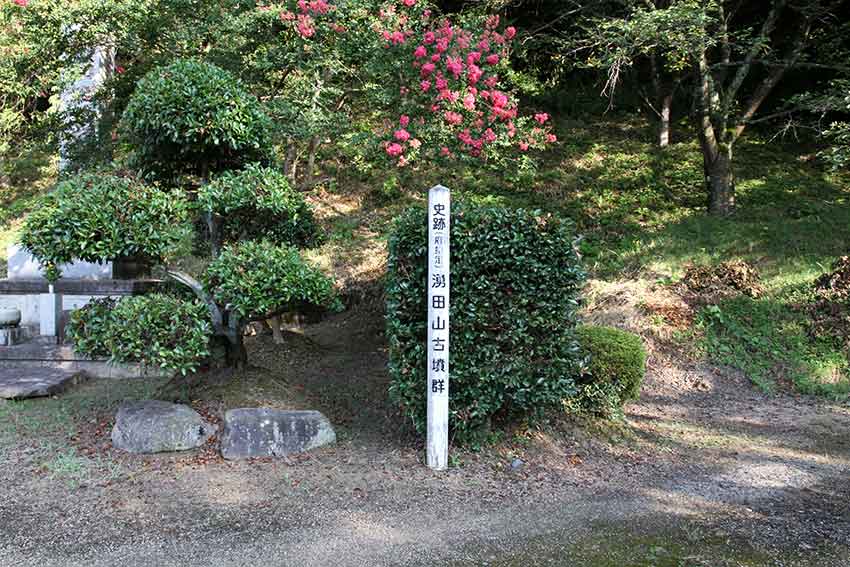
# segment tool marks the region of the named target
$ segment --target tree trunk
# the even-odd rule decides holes
[[[206,218],[209,233],[211,252],[213,258],[217,258],[220,254],[223,242],[223,218],[215,213],[207,213]]]
[[[243,368],[247,365],[248,357],[247,351],[244,345],[244,341],[240,332],[234,336],[228,336],[226,359],[227,366],[233,368],[239,369]]]
[[[732,149],[730,147],[717,153],[715,159],[711,160],[711,155],[703,151],[706,186],[708,194],[708,212],[713,215],[725,216],[734,212],[735,204],[735,185],[732,167]]]
[[[314,181],[315,159],[319,144],[319,137],[315,135],[310,138],[308,153],[308,157],[304,182],[303,187],[305,189],[311,189]]]
[[[289,139],[283,168],[285,174],[289,179],[292,187],[296,187],[297,149],[293,140]]]
[[[269,318],[267,321],[267,323],[271,328],[273,336],[273,340],[275,344],[284,344],[285,342],[284,338],[281,331],[281,317],[280,315]]]
[[[665,93],[661,98],[660,103],[659,146],[663,148],[668,146],[670,142],[670,132],[671,112],[673,97],[673,92],[672,91]]]
[[[0,152],[0,187],[11,187],[12,182],[10,177],[6,169],[6,165],[5,156]]]

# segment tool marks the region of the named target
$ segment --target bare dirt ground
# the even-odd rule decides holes
[[[481,449],[456,452],[449,472],[433,473],[422,465],[422,444],[411,435],[387,399],[386,351],[381,310],[368,303],[288,337],[282,348],[263,336],[251,340],[251,358],[261,368],[237,377],[212,377],[192,391],[193,404],[214,416],[227,407],[245,404],[308,407],[325,412],[338,429],[338,445],[292,459],[230,463],[216,457],[213,446],[190,454],[141,457],[120,454],[108,445],[111,415],[122,398],[165,395],[159,385],[91,381],[57,399],[0,405],[0,565],[4,566],[469,565],[696,566],[777,565],[850,566],[850,406],[783,393],[765,396],[735,371],[712,367],[680,352],[671,332],[687,322],[688,311],[673,295],[638,281],[611,285],[594,283],[586,318],[628,328],[643,335],[650,353],[649,370],[640,400],[628,405],[622,424],[579,423],[561,417],[542,424],[518,427]],[[509,464],[517,457],[525,463],[515,470]]]

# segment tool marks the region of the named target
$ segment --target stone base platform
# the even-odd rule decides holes
[[[0,399],[20,399],[50,396],[61,392],[66,388],[79,383],[86,378],[84,373],[47,368],[0,368]]]
[[[29,333],[27,327],[15,327],[13,328],[0,328],[0,347],[7,346],[13,346],[25,342],[29,337]]]
[[[50,369],[73,373],[83,372],[92,377],[121,379],[132,378],[155,378],[172,376],[172,374],[157,367],[147,367],[136,364],[113,364],[104,359],[88,359],[76,354],[70,345],[56,344],[55,338],[47,337],[37,337],[25,343],[8,347],[0,347],[0,372],[4,369]]]

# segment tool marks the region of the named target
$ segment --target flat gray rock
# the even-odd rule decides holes
[[[225,413],[223,434],[221,440],[221,452],[224,459],[241,459],[245,458],[279,456],[307,451],[336,441],[336,435],[329,421],[324,415],[316,411],[290,411],[265,408],[243,408],[230,410]]]
[[[218,427],[207,422],[196,412],[188,406],[154,400],[125,403],[119,408],[111,436],[114,447],[133,453],[152,453],[178,451],[196,448],[204,444],[215,432]]]
[[[66,387],[79,383],[85,376],[78,372],[47,368],[0,368],[0,399],[20,399],[49,396],[62,392]]]

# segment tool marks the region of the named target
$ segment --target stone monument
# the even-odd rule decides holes
[[[102,45],[92,49],[87,59],[84,55],[80,64],[86,65],[84,73],[60,93],[61,107],[65,122],[65,129],[60,139],[60,159],[59,166],[60,172],[69,169],[73,164],[74,158],[86,147],[91,147],[97,141],[99,124],[102,117],[102,111],[96,100],[96,94],[115,70],[115,55],[112,47]],[[68,34],[73,35],[76,31],[76,27],[68,29]]]

